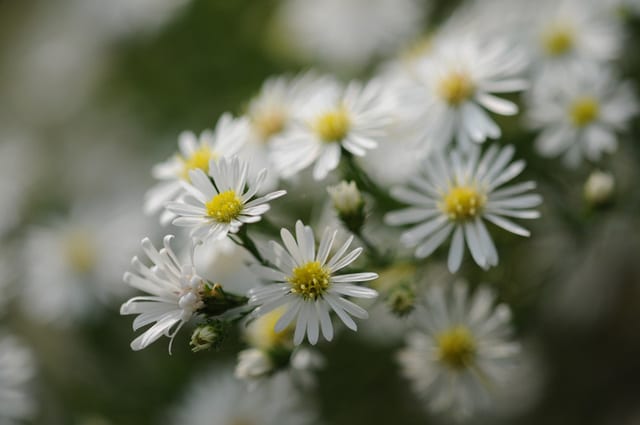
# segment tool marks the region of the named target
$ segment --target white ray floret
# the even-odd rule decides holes
[[[225,114],[220,117],[214,131],[204,130],[198,138],[193,132],[187,131],[181,133],[178,140],[179,152],[166,161],[156,165],[152,171],[153,176],[160,181],[157,185],[150,189],[145,196],[145,213],[153,214],[162,210],[167,202],[174,201],[181,195],[183,188],[181,181],[189,181],[189,171],[199,169],[208,172],[210,161],[223,157],[234,155],[242,148],[249,136],[249,126],[246,118],[234,118],[229,114]],[[164,224],[168,223],[175,217],[165,210],[160,220]]]
[[[376,148],[379,140],[385,136],[391,119],[391,109],[393,102],[385,94],[379,81],[374,80],[364,85],[358,82],[352,82],[345,88],[333,80],[327,80],[308,100],[289,129],[275,140],[273,146],[273,164],[283,177],[290,177],[313,164],[313,177],[317,180],[322,180],[339,165],[343,149],[356,156],[365,156],[368,151]]]
[[[580,72],[551,74],[544,80],[540,82],[530,97],[528,117],[532,127],[542,130],[535,142],[536,148],[541,155],[550,157],[563,156],[566,165],[573,167],[577,166],[584,160],[599,161],[603,153],[612,153],[616,151],[618,142],[617,133],[626,130],[632,118],[638,114],[639,107],[630,82],[619,82],[606,68],[584,66]]]
[[[511,116],[518,112],[518,106],[511,101],[495,95],[501,93],[518,92],[528,87],[528,82],[520,77],[527,64],[526,58],[521,51],[513,48],[506,42],[496,41],[485,43],[467,38],[454,37],[439,42],[434,51],[415,66],[408,86],[406,108],[418,108],[422,112],[421,121],[425,129],[425,141],[437,149],[442,148],[455,139],[459,145],[466,148],[476,143],[482,143],[488,138],[495,139],[501,137],[501,130],[487,112],[487,110],[499,115]]]
[[[272,283],[262,288],[249,290],[249,305],[257,307],[251,314],[255,317],[261,316],[281,306],[286,306],[286,311],[275,324],[275,332],[282,332],[295,318],[294,344],[299,345],[306,336],[311,344],[316,344],[321,333],[328,342],[333,338],[334,331],[329,312],[334,311],[346,326],[354,331],[358,328],[351,316],[363,319],[368,317],[367,311],[344,297],[374,298],[378,295],[375,290],[354,284],[377,279],[377,274],[368,272],[341,274],[337,273],[354,262],[361,253],[363,248],[357,248],[347,252],[353,239],[353,235],[331,256],[330,252],[338,231],[325,230],[317,249],[315,238],[311,228],[298,221],[296,225],[296,238],[286,229],[281,229],[281,236],[286,249],[273,240],[263,255],[274,267],[255,266],[256,273]]]
[[[454,285],[446,287],[439,285],[430,288],[421,304],[416,307],[415,317],[417,329],[407,336],[407,346],[397,354],[404,375],[412,382],[415,392],[428,403],[428,408],[437,412],[447,412],[460,418],[467,417],[476,411],[490,406],[493,395],[507,384],[519,357],[520,345],[511,339],[510,309],[504,304],[496,305],[495,295],[489,288],[481,286],[470,296],[467,285],[457,281]]]
[[[263,169],[254,180],[249,177],[248,163],[234,156],[230,159],[222,158],[217,161],[211,160],[208,174],[199,169],[189,171],[190,183],[183,183],[187,193],[179,202],[170,202],[166,208],[176,216],[172,224],[191,228],[191,235],[198,240],[223,239],[230,233],[237,233],[242,225],[260,221],[262,215],[270,209],[268,202],[287,194],[284,190],[275,191],[260,197],[255,197],[267,175],[267,170]]]
[[[201,297],[205,282],[196,272],[192,259],[188,262],[180,262],[172,249],[170,245],[173,235],[166,235],[163,241],[163,248],[158,251],[148,238],[143,239],[142,248],[153,264],[151,267],[146,266],[135,256],[132,261],[133,272],[127,272],[124,276],[124,281],[133,287],[149,294],[148,296],[138,296],[130,299],[121,306],[120,314],[125,315],[134,314],[138,315],[133,323],[134,331],[153,323],[146,331],[132,341],[131,348],[136,351],[143,349],[163,336],[169,337],[171,342],[180,329],[203,305]]]
[[[522,160],[510,163],[515,149],[511,146],[500,148],[493,144],[481,157],[479,148],[475,147],[468,152],[452,151],[448,157],[441,153],[435,153],[425,161],[421,174],[411,180],[408,187],[394,187],[390,194],[400,201],[410,204],[409,208],[387,213],[385,223],[392,225],[414,225],[402,234],[401,241],[408,246],[416,246],[415,255],[420,259],[430,255],[453,234],[448,257],[448,266],[451,273],[459,270],[463,257],[465,241],[475,262],[484,269],[498,264],[498,253],[484,222],[486,220],[510,232],[523,236],[529,236],[529,231],[507,218],[535,219],[540,215],[534,208],[542,202],[540,195],[530,193],[536,186],[532,181],[501,187],[516,177],[523,171],[525,164]]]
[[[18,341],[15,337],[2,334],[0,338],[0,423],[6,425],[19,424],[32,416],[35,411],[34,400],[29,392],[29,382],[35,374],[34,360],[31,352]]]

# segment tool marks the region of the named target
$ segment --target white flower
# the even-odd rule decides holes
[[[274,371],[275,367],[271,358],[267,352],[256,348],[249,348],[240,351],[238,354],[238,361],[234,373],[236,378],[244,380],[255,380],[267,376]]]
[[[363,200],[359,190],[354,181],[348,182],[342,181],[336,185],[328,187],[327,190],[331,198],[335,209],[341,214],[348,216],[349,215],[357,214],[362,206],[364,201]]]
[[[585,182],[583,191],[585,200],[589,203],[596,205],[605,203],[610,200],[615,189],[615,179],[612,173],[595,170],[589,176],[586,182]]]
[[[407,379],[411,380],[416,393],[428,401],[430,408],[435,411],[446,411],[458,417],[466,417],[489,404],[494,390],[499,390],[507,381],[519,354],[520,345],[511,341],[510,310],[506,305],[495,306],[495,295],[487,287],[480,287],[469,297],[467,285],[458,282],[445,290],[439,285],[431,288],[424,298],[424,306],[419,306],[415,315],[419,329],[407,336],[407,347],[398,352],[398,360]]]
[[[182,181],[189,181],[189,172],[198,169],[208,172],[211,159],[216,160],[223,156],[230,156],[236,154],[242,147],[249,135],[248,121],[244,118],[235,119],[229,114],[224,114],[220,118],[214,131],[205,130],[198,139],[194,133],[188,131],[180,134],[178,144],[180,152],[168,160],[155,166],[152,171],[153,176],[161,182],[148,191],[145,198],[145,213],[153,214],[161,210],[167,202],[175,201],[183,191]],[[161,219],[162,224],[168,223],[175,217],[166,210]]]
[[[28,385],[35,372],[32,355],[28,350],[13,337],[4,335],[0,337],[0,423],[8,425],[16,423],[22,423],[22,420],[30,417],[34,412],[34,401],[28,391]]]
[[[320,329],[325,339],[329,341],[333,338],[334,330],[329,313],[332,309],[347,327],[357,331],[357,325],[350,316],[366,319],[368,315],[365,309],[342,297],[373,298],[378,295],[375,290],[355,285],[350,282],[361,282],[376,279],[378,274],[369,272],[346,274],[336,274],[341,270],[353,262],[362,253],[362,248],[357,248],[346,254],[353,239],[352,235],[330,258],[330,253],[337,231],[325,230],[316,252],[315,238],[312,229],[297,220],[296,227],[296,239],[286,228],[280,231],[286,250],[278,242],[270,241],[269,249],[264,252],[265,257],[274,267],[253,266],[257,274],[273,283],[261,288],[256,288],[249,291],[249,305],[258,307],[252,313],[253,317],[261,316],[281,306],[286,306],[286,311],[276,323],[274,328],[276,332],[283,331],[295,318],[294,344],[299,345],[307,334],[310,344],[317,344]]]
[[[345,89],[335,81],[327,81],[309,100],[289,129],[274,141],[273,150],[273,164],[283,177],[290,177],[314,163],[313,178],[320,181],[339,165],[342,148],[356,156],[365,156],[367,151],[377,147],[378,140],[385,135],[391,118],[390,111],[392,104],[388,100],[379,81],[374,80],[365,85],[355,82],[350,83]]]
[[[260,385],[250,388],[245,383],[234,378],[233,374],[225,370],[212,370],[211,372],[200,375],[198,379],[188,390],[181,405],[172,412],[169,424],[182,425],[240,424],[263,425],[304,425],[316,422],[315,414],[309,405],[303,404],[304,397],[286,374],[279,374],[268,380],[261,381]]]
[[[467,38],[453,38],[442,41],[435,47],[435,51],[415,66],[408,85],[409,90],[405,104],[405,108],[421,108],[426,141],[435,148],[443,148],[455,137],[459,145],[466,148],[475,143],[482,143],[488,138],[495,139],[501,137],[501,130],[485,110],[501,115],[515,115],[518,110],[517,105],[511,101],[495,96],[494,93],[517,92],[527,87],[527,82],[519,77],[527,64],[525,57],[519,50],[512,49],[506,42],[496,41],[481,44],[478,40]]]
[[[187,192],[180,202],[172,202],[167,205],[167,209],[176,215],[173,224],[192,228],[191,235],[200,240],[225,238],[228,233],[237,233],[243,224],[254,223],[261,220],[261,215],[268,211],[270,207],[268,202],[286,194],[284,190],[272,192],[260,197],[254,198],[267,174],[267,170],[263,169],[254,180],[248,177],[248,164],[234,156],[230,159],[222,158],[217,161],[212,160],[209,167],[208,175],[200,169],[190,170],[189,175],[191,183],[182,183]]]
[[[558,73],[541,81],[531,95],[528,115],[532,127],[542,130],[535,142],[536,148],[541,155],[550,157],[563,155],[565,163],[572,167],[578,166],[584,158],[597,162],[604,153],[613,153],[617,148],[617,133],[626,129],[630,121],[638,112],[638,105],[630,82],[619,82],[605,69],[597,67],[582,67],[581,72],[567,73]]]
[[[283,41],[296,52],[312,60],[319,60],[335,67],[354,68],[364,66],[373,56],[387,53],[392,51],[404,42],[417,34],[425,14],[424,2],[413,0],[327,0],[320,2],[312,0],[286,0],[281,4],[276,16],[277,20],[287,38]]]
[[[501,148],[493,145],[480,157],[480,148],[473,148],[467,154],[454,149],[447,159],[443,153],[435,153],[427,159],[422,169],[423,174],[416,176],[410,183],[410,187],[394,187],[390,193],[397,199],[410,204],[409,208],[388,213],[385,218],[386,223],[392,225],[417,224],[402,234],[401,241],[409,246],[416,246],[415,256],[425,258],[433,252],[453,233],[448,259],[448,267],[451,272],[457,271],[462,261],[465,241],[475,262],[484,269],[498,264],[498,253],[484,223],[487,220],[508,231],[523,236],[529,236],[529,232],[506,217],[528,219],[539,218],[539,213],[532,209],[541,203],[540,195],[527,193],[536,187],[532,181],[499,188],[523,172],[525,164],[522,160],[508,164],[515,152],[512,146]]]
[[[132,341],[131,348],[136,351],[143,349],[164,335],[170,338],[171,342],[179,330],[203,305],[201,294],[205,281],[197,274],[192,260],[186,263],[181,263],[169,245],[174,235],[166,235],[163,241],[164,247],[159,251],[154,247],[148,238],[143,239],[142,247],[148,258],[154,263],[152,267],[145,266],[136,256],[132,261],[133,272],[127,272],[124,276],[124,281],[133,287],[151,295],[141,296],[132,298],[121,306],[120,314],[124,315],[133,314],[138,314],[133,323],[134,331],[149,324],[155,323],[142,334]]]
[[[74,205],[68,217],[56,220],[46,225],[31,226],[25,233],[21,248],[21,264],[24,270],[18,283],[20,305],[24,313],[34,320],[61,327],[69,326],[80,321],[95,318],[103,311],[102,307],[122,300],[129,292],[129,288],[121,284],[121,273],[127,266],[131,258],[139,249],[139,239],[150,223],[136,206],[139,199],[128,196],[124,198],[106,198],[93,203],[89,199]]]

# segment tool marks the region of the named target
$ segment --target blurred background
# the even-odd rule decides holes
[[[234,337],[219,352],[190,353],[187,331],[177,337],[172,356],[161,342],[141,352],[130,351],[131,318],[119,316],[119,305],[132,294],[120,280],[144,235],[157,239],[168,231],[141,212],[145,191],[152,186],[151,167],[174,153],[178,134],[186,128],[197,133],[213,126],[225,110],[239,115],[269,76],[315,68],[346,78],[368,78],[380,63],[393,57],[460,7],[459,1],[368,1],[184,0],[0,0],[0,337],[13,338],[28,354],[26,395],[11,402],[31,413],[19,423],[93,425],[166,424],[173,408],[183,403],[190,384],[214,365],[232,364],[241,342]],[[522,378],[522,398],[496,416],[476,418],[479,423],[640,425],[640,189],[640,127],[636,118],[616,153],[601,164],[616,177],[616,192],[605,207],[591,208],[584,201],[582,188],[591,168],[560,172],[555,163],[537,157],[530,145],[534,135],[521,129],[518,118],[500,123],[508,140],[528,162],[528,176],[540,181],[546,204],[529,240],[509,238],[499,268],[486,272],[470,267],[469,280],[495,282],[502,298],[512,306],[517,333],[530,351],[535,372]],[[319,373],[313,402],[323,424],[407,424],[446,423],[446,419],[428,416],[399,373],[393,355],[402,342],[397,318],[372,319],[360,334],[342,333],[334,343],[319,346],[327,364]],[[615,67],[638,87],[640,75],[640,20],[631,12],[624,12],[624,47]]]

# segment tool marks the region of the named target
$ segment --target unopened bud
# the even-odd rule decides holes
[[[404,316],[410,313],[413,309],[415,305],[415,292],[413,285],[405,284],[401,284],[391,290],[387,297],[387,304],[393,313],[399,316]]]
[[[226,338],[230,325],[227,321],[216,320],[199,326],[193,332],[190,343],[193,352],[196,352],[211,349],[209,348],[219,349]]]
[[[600,206],[609,202],[612,198],[615,187],[615,181],[614,176],[610,173],[597,170],[591,173],[584,186],[584,199],[590,204],[594,206]]]
[[[333,205],[339,216],[349,230],[354,231],[358,231],[364,222],[364,201],[360,192],[354,181],[348,182],[342,181],[336,185],[328,187],[327,190],[332,200]]]

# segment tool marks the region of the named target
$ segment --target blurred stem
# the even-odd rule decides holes
[[[350,179],[353,180],[360,189],[372,195],[376,200],[379,205],[385,205],[387,210],[394,209],[400,206],[400,204],[388,194],[388,191],[378,186],[356,162],[353,154],[343,149],[342,152],[343,162],[346,168],[344,176],[346,180]]]
[[[258,249],[256,245],[247,233],[246,226],[242,226],[238,232],[234,235],[239,239],[237,241],[234,237],[230,238],[237,244],[245,249],[252,254],[255,259],[263,265],[268,266],[268,262],[263,258]]]

